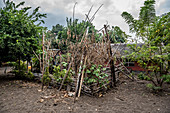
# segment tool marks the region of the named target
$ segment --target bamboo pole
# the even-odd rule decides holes
[[[80,78],[82,65],[83,61],[83,57],[84,55],[82,53],[80,64],[78,76],[77,81],[75,92],[74,98],[74,102],[75,102],[75,98],[76,100],[77,93],[79,89]]]

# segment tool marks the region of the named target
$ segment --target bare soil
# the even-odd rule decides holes
[[[121,78],[119,83],[116,88],[110,90],[105,94],[100,97],[92,97],[85,95],[81,95],[81,97],[77,99],[75,103],[73,101],[74,97],[69,97],[65,91],[58,91],[54,88],[50,89],[46,87],[41,92],[41,84],[33,82],[21,80],[16,80],[13,76],[9,75],[3,73],[4,68],[0,68],[0,113],[170,113],[170,88],[168,84],[165,84],[165,90],[161,92],[157,93],[152,92],[151,90],[146,87],[146,81],[131,81],[125,78]]]

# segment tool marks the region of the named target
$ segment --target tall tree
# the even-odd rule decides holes
[[[155,16],[155,10],[154,3],[155,5],[155,0],[147,0],[144,2],[144,6],[142,7],[141,7],[139,15],[139,19],[137,20],[138,19],[134,19],[134,18],[131,14],[127,12],[123,12],[121,15],[125,20],[128,25],[129,23],[130,32],[135,33],[136,33],[136,36],[141,37],[146,39],[148,38],[147,34],[148,36],[148,32],[150,25],[154,22]]]
[[[138,62],[141,67],[147,72],[144,76],[144,78],[146,78],[152,82],[153,83],[148,85],[148,87],[150,87],[154,89],[159,89],[163,86],[163,82],[170,82],[170,77],[169,73],[170,67],[169,69],[170,62],[169,64],[170,58],[170,53],[169,55],[170,49],[170,22],[170,12],[161,16],[155,16],[155,10],[154,8],[155,0],[146,0],[143,7],[141,7],[138,20],[134,19],[132,15],[126,12],[122,12],[122,16],[129,25],[130,29],[130,31],[136,33],[136,35],[143,38],[144,43],[142,47],[136,47],[136,44],[132,45],[129,45],[133,52],[129,54],[129,58],[133,60]]]
[[[131,37],[125,33],[125,32],[120,29],[120,27],[116,26],[112,26],[112,28],[109,32],[109,36],[111,43],[124,43],[128,37]]]
[[[23,6],[25,2],[22,2],[18,4],[16,4],[12,1],[8,0],[4,1],[5,6],[4,7],[0,9],[0,23],[1,21],[0,28],[0,57],[1,61],[5,61],[14,60],[20,59],[20,58],[24,60],[25,59],[30,60],[32,53],[33,55],[33,50],[35,50],[37,49],[39,45],[38,40],[40,33],[42,33],[43,27],[40,26],[41,23],[45,23],[44,22],[41,18],[46,17],[46,14],[37,13],[40,7],[38,7],[34,9],[32,14],[29,15],[28,10],[32,8],[30,7],[23,7]],[[35,24],[35,22],[38,22],[38,24]]]

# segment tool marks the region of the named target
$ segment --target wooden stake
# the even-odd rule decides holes
[[[83,82],[85,69],[84,65],[85,67],[86,64],[87,56],[86,55],[83,67],[81,79],[80,84],[78,95],[79,98],[81,93],[81,89]]]

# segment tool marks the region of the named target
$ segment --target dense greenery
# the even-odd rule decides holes
[[[161,16],[156,16],[155,14],[155,10],[154,6],[155,2],[154,0],[146,0],[143,7],[142,6],[139,15],[139,19],[137,20],[134,19],[130,13],[124,12],[122,14],[123,17],[129,25],[130,29],[130,31],[136,33],[136,36],[141,37],[142,37],[144,43],[142,47],[137,47],[136,44],[130,45],[129,44],[130,48],[134,51],[129,55],[129,58],[133,59],[133,60],[138,62],[140,66],[144,68],[147,73],[145,74],[144,78],[148,78],[146,79],[152,81],[153,85],[149,84],[148,86],[153,88],[154,89],[159,89],[163,84],[163,82],[167,82],[170,78],[169,74],[168,76],[170,70],[169,66],[170,56],[169,51],[170,53],[170,42],[169,44],[170,38],[170,12]]]
[[[78,19],[75,19],[74,21],[70,18],[69,20],[68,18],[66,19],[67,23],[67,27],[64,27],[58,24],[55,27],[54,25],[51,32],[54,33],[56,33],[57,37],[57,41],[60,42],[58,45],[60,48],[61,49],[66,49],[67,47],[67,41],[69,41],[75,43],[81,41],[82,38],[87,31],[88,33],[88,38],[90,38],[94,43],[100,41],[102,38],[102,34],[98,32],[95,28],[95,26],[91,23],[87,21],[84,21],[78,22]],[[112,29],[107,31],[109,31],[109,36],[111,43],[124,43],[128,37],[131,37],[124,32],[117,26],[112,26]]]
[[[39,42],[38,44],[40,34],[42,33],[43,27],[40,26],[41,23],[45,23],[44,22],[41,18],[46,17],[46,14],[42,14],[38,13],[38,11],[40,7],[38,7],[35,9],[34,9],[32,14],[29,14],[28,10],[32,8],[30,7],[23,7],[23,6],[25,2],[22,2],[18,4],[16,4],[12,1],[8,0],[5,1],[4,2],[5,6],[4,7],[0,9],[0,23],[1,21],[0,28],[0,57],[1,61],[8,61],[20,59],[25,60],[30,60],[32,55],[33,55],[33,50],[34,50],[38,49],[39,45]],[[37,25],[34,23],[38,23]]]

